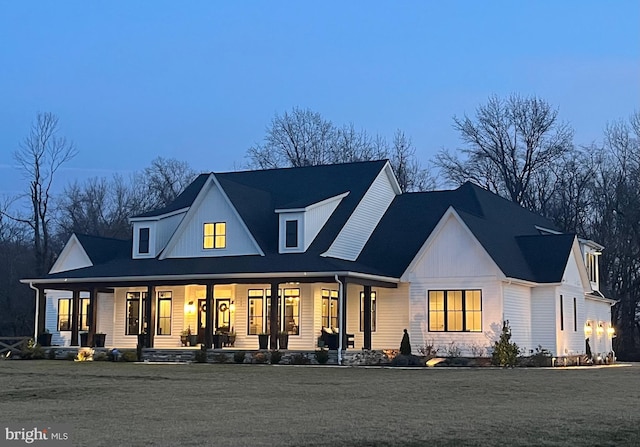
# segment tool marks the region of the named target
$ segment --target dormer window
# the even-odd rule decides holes
[[[139,229],[138,250],[138,254],[148,254],[149,252],[150,230],[147,226]]]
[[[287,220],[285,224],[285,248],[298,248],[298,220]]]
[[[222,249],[226,248],[226,222],[216,222],[212,223],[204,223],[204,227],[203,246],[204,249]]]
[[[594,252],[587,252],[586,255],[586,266],[589,278],[592,283],[598,283],[598,253]]]

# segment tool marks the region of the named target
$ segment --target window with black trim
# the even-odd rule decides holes
[[[226,248],[226,222],[216,222],[212,223],[204,223],[203,234],[203,249],[222,249]]]
[[[371,295],[371,331],[374,332],[376,331],[376,292],[372,290]],[[360,332],[364,332],[364,323],[365,319],[364,312],[364,307],[365,293],[360,291]]]
[[[64,298],[58,300],[58,331],[71,331],[72,313],[72,298]],[[81,331],[89,331],[89,326],[90,298],[80,298],[79,301],[79,325],[78,329]]]
[[[434,332],[482,332],[482,307],[481,290],[430,290],[428,296],[429,331]]]
[[[157,335],[171,335],[171,320],[172,296],[172,292],[168,291],[158,291],[157,310]]]
[[[265,294],[263,289],[248,289],[248,335],[256,335],[265,332],[264,309]]]
[[[298,247],[298,220],[286,220],[285,223],[285,248],[294,248]]]
[[[147,292],[127,292],[126,299],[126,312],[125,331],[125,335],[137,335],[146,329],[146,316],[144,313],[144,309],[147,296]]]
[[[322,327],[334,329],[339,327],[338,320],[338,291],[334,290],[322,289]]]
[[[271,302],[270,297],[271,293],[271,289],[250,289],[248,298],[249,302],[248,318],[248,335],[255,335],[261,333],[270,333],[270,318]],[[300,288],[288,288],[279,290],[278,311],[277,309],[278,319],[277,323],[279,331],[285,331],[291,335],[300,335]]]
[[[71,308],[72,298],[63,298],[58,300],[58,331],[71,331]]]
[[[150,230],[147,226],[139,229],[139,230],[138,253],[143,254],[148,254],[149,252]]]

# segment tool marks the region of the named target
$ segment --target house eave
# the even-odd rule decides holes
[[[157,221],[180,214],[184,213],[189,210],[189,206],[181,209],[162,214],[154,216],[142,217],[129,217],[129,223],[138,222],[153,221]]]
[[[20,282],[24,284],[63,285],[94,283],[106,284],[111,283],[134,283],[167,282],[174,281],[178,282],[193,281],[211,281],[222,280],[232,282],[236,279],[240,282],[250,280],[267,280],[281,278],[307,280],[307,279],[332,277],[338,276],[357,280],[384,283],[394,287],[401,282],[399,278],[349,271],[326,271],[322,272],[285,272],[263,273],[245,273],[211,274],[167,275],[133,276],[103,277],[61,278],[49,279],[45,278],[31,279],[21,279]]]

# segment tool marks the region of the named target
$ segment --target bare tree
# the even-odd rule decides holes
[[[11,216],[15,220],[25,223],[32,229],[35,259],[35,274],[40,275],[45,274],[52,260],[52,251],[50,245],[50,230],[52,187],[54,179],[59,168],[74,157],[77,152],[73,143],[58,135],[58,118],[51,113],[38,113],[29,134],[14,153],[14,157],[18,164],[24,176],[29,182],[29,191],[26,195],[29,200],[29,212],[27,217],[21,217]]]
[[[275,116],[267,130],[263,143],[252,146],[247,152],[248,167],[262,169],[295,166],[293,167],[385,159],[389,158],[404,191],[417,191],[433,186],[433,181],[417,159],[414,148],[409,138],[401,131],[397,131],[391,146],[379,135],[372,137],[364,130],[357,130],[352,123],[338,128],[319,114],[308,109],[304,110],[295,107],[291,112]]]
[[[166,159],[162,157],[157,157],[152,161],[150,166],[144,169],[144,182],[147,192],[147,201],[146,205],[149,209],[160,208],[166,206],[170,203],[193,181],[196,176],[195,172],[186,162],[173,159]]]
[[[620,121],[608,125],[605,130],[604,154],[595,177],[595,185],[593,197],[595,217],[592,230],[592,237],[602,243],[606,248],[603,253],[601,271],[613,297],[619,301],[614,310],[614,318],[618,331],[615,346],[616,351],[629,358],[640,360],[640,174],[640,113],[636,112],[628,122]]]
[[[545,101],[536,97],[522,97],[518,95],[512,95],[505,100],[492,95],[488,102],[477,109],[475,118],[470,118],[466,115],[462,118],[454,117],[454,128],[458,131],[465,146],[458,151],[465,156],[462,158],[445,150],[438,154],[435,161],[446,180],[455,183],[471,180],[515,202],[531,208],[535,205],[531,195],[531,185],[537,173],[550,167],[552,163],[572,149],[573,130],[567,125],[557,121],[557,112]]]

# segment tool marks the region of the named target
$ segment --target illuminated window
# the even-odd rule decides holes
[[[284,289],[284,311],[283,320],[284,324],[281,329],[291,335],[299,335],[300,305],[300,289],[296,288]]]
[[[203,249],[222,249],[226,248],[226,222],[218,222],[214,223],[204,223],[204,228]]]
[[[322,289],[322,326],[328,328],[338,328],[338,290],[332,290]]]
[[[146,327],[146,317],[144,314],[144,310],[147,294],[146,292],[128,292],[126,300],[126,312],[125,335],[136,335],[142,333]]]
[[[58,299],[58,331],[71,331],[72,313],[72,298]],[[80,308],[79,319],[79,331],[89,331],[89,307],[90,302],[89,298],[81,298],[79,301]]]
[[[66,298],[64,299],[58,299],[58,331],[71,331],[71,298]]]
[[[374,332],[376,331],[376,292],[371,291],[371,331]],[[365,319],[364,312],[364,304],[365,296],[364,292],[360,292],[360,332],[364,332],[364,323]]]
[[[169,291],[162,292],[158,292],[157,329],[157,335],[171,335],[171,317],[172,297],[172,293]]]
[[[260,289],[250,289],[248,292],[248,335],[256,335],[264,332],[264,290]]]
[[[285,247],[289,248],[293,248],[298,247],[298,220],[287,220],[285,223]]]
[[[429,331],[436,332],[480,332],[482,329],[482,317],[481,294],[481,290],[437,290],[435,291],[429,291],[428,298],[429,326]]]
[[[89,320],[90,302],[90,298],[82,298],[79,300],[80,308],[80,320],[79,331],[89,331]]]
[[[270,333],[270,309],[271,311],[270,289],[249,289],[248,335],[255,335],[261,333]],[[291,335],[299,335],[300,331],[299,325],[300,321],[300,289],[295,288],[279,290],[278,311],[277,309],[278,317],[277,324],[280,331],[285,331]]]
[[[138,245],[139,243],[139,248],[138,252],[141,254],[145,254],[149,253],[149,246],[150,232],[149,228],[145,227],[146,228],[140,228],[139,231],[139,238]]]

